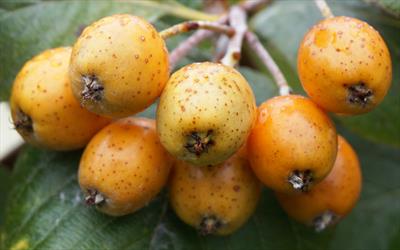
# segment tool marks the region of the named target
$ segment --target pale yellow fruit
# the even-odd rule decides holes
[[[235,153],[245,142],[255,121],[256,113],[255,99],[252,90],[243,76],[231,67],[209,62],[191,64],[179,70],[172,75],[161,96],[157,111],[157,129],[162,144],[173,156],[196,165],[205,165],[221,163]]]

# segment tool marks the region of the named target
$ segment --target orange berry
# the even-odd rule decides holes
[[[97,134],[90,142],[85,150],[81,159],[79,170],[79,183],[83,192],[86,194],[86,203],[90,205],[95,205],[97,209],[104,213],[115,216],[119,216],[134,212],[147,204],[159,193],[166,183],[172,163],[171,158],[163,148],[160,143],[155,130],[155,121],[143,118],[126,118],[115,122],[106,127]]]
[[[305,36],[299,47],[298,56],[298,72],[303,87],[312,100],[327,111],[344,114],[358,114],[368,112],[378,105],[384,98],[391,84],[392,76],[392,66],[389,51],[384,41],[378,32],[368,24],[358,19],[342,16],[325,19],[313,27]]]
[[[249,159],[252,167],[258,178],[266,185],[276,191],[285,192],[292,192],[296,190],[300,190],[305,191],[311,188],[313,184],[320,182],[330,171],[333,166],[336,157],[337,149],[337,135],[334,125],[328,116],[311,101],[304,97],[296,95],[274,97],[263,103],[259,108],[258,120],[249,137],[248,142]]]
[[[276,193],[279,202],[285,211],[293,218],[304,224],[314,226],[317,231],[320,231],[333,224],[334,224],[348,214],[353,208],[358,200],[361,191],[362,181],[360,166],[357,155],[348,142],[342,137],[338,135],[338,154],[333,168],[329,175],[321,182],[313,187],[309,192],[297,194],[291,194]]]

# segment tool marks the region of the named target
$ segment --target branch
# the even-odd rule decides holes
[[[229,36],[230,36],[234,35],[235,31],[235,29],[226,25],[218,23],[219,22],[199,21],[187,21],[170,27],[160,32],[159,31],[160,36],[164,39],[167,39],[173,36],[183,33],[195,30],[202,29],[208,30],[216,32],[223,33]]]
[[[169,54],[170,68],[171,72],[173,70],[179,60],[184,57],[188,54],[190,50],[202,41],[213,35],[213,31],[203,30],[198,30],[186,40],[184,41]],[[249,12],[254,10],[270,2],[270,0],[251,0],[244,2],[240,5],[244,10]],[[228,21],[228,15],[226,14],[222,16],[216,22],[223,24]]]
[[[237,6],[233,6],[229,14],[229,20],[230,26],[235,27],[235,35],[231,39],[228,45],[227,51],[225,55],[221,61],[222,64],[227,65],[234,67],[239,61],[241,56],[241,51],[242,43],[244,35],[247,30],[247,22],[246,24],[247,15],[245,11],[241,7]]]
[[[334,17],[334,16],[330,8],[325,0],[314,0],[314,1],[321,13],[324,17],[325,18],[330,18]]]
[[[258,38],[253,32],[247,31],[245,35],[245,38],[249,45],[262,61],[265,66],[267,67],[274,79],[279,89],[280,96],[281,95],[287,95],[291,93],[291,89],[288,84],[283,74],[279,68],[276,63],[268,52],[263,46]]]

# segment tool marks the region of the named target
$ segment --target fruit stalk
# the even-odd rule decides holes
[[[222,64],[234,67],[239,61],[241,56],[241,49],[244,35],[247,30],[247,22],[246,24],[247,15],[243,8],[237,6],[233,6],[229,13],[229,22],[232,27],[235,27],[235,35],[231,39],[228,45],[227,51],[225,55],[221,61]]]
[[[334,17],[334,16],[330,8],[325,0],[314,0],[314,1],[316,5],[320,11],[324,18],[330,18]]]
[[[213,35],[215,33],[209,30],[198,30],[192,35],[180,44],[171,52],[169,56],[170,66],[170,71],[172,71],[175,67],[178,61],[182,58],[194,47],[202,41],[207,38]],[[222,24],[226,23],[228,19],[228,15],[224,15],[217,21],[215,21],[221,24]]]
[[[202,41],[212,36],[214,32],[207,30],[198,30],[192,35],[187,39],[180,44],[171,52],[169,56],[170,66],[170,70],[172,71],[176,65],[179,60],[184,57],[188,54],[190,50]],[[248,1],[242,2],[239,6],[243,8],[246,12],[250,12],[255,10],[269,3],[271,0],[252,0]],[[216,22],[221,24],[225,24],[228,19],[228,15],[224,13]]]
[[[267,50],[264,48],[256,34],[252,33],[254,32],[247,31],[245,35],[246,40],[249,45],[259,57],[262,61],[265,66],[267,67],[275,81],[279,89],[280,96],[281,95],[287,95],[291,93],[291,89],[288,84],[287,81],[282,72]]]
[[[167,39],[173,36],[183,33],[195,30],[202,29],[208,30],[225,34],[228,36],[230,36],[234,35],[235,31],[233,28],[223,24],[217,23],[219,22],[199,21],[185,21],[187,22],[180,23],[170,27],[164,30],[159,33],[160,35],[163,39]]]

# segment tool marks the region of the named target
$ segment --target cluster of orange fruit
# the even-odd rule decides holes
[[[361,174],[357,155],[345,139],[337,135],[335,126],[325,111],[351,115],[368,112],[381,102],[389,88],[391,80],[391,61],[389,52],[381,36],[367,23],[348,17],[328,18],[311,28],[300,45],[298,57],[298,72],[303,86],[310,98],[290,94],[269,99],[257,108],[252,90],[244,77],[232,67],[210,62],[196,63],[186,66],[169,76],[168,52],[164,42],[152,25],[142,18],[129,15],[114,15],[99,20],[86,28],[73,46],[48,50],[36,56],[24,65],[15,80],[10,101],[13,120],[17,131],[31,144],[55,150],[71,150],[86,147],[80,162],[78,178],[86,203],[109,215],[119,216],[135,212],[151,201],[168,182],[170,204],[180,218],[204,234],[229,234],[243,225],[256,208],[261,192],[262,183],[274,190],[281,205],[292,217],[319,230],[336,222],[350,211],[357,201],[361,187]],[[160,96],[156,120],[128,116],[138,113],[152,104]]]

